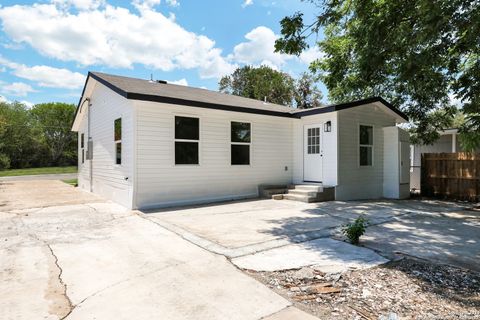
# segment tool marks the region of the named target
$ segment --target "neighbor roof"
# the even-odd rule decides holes
[[[408,120],[407,116],[380,97],[376,97],[345,103],[309,109],[296,109],[276,104],[268,103],[258,100],[231,95],[209,90],[154,81],[114,75],[97,72],[89,72],[86,82],[87,84],[90,77],[101,83],[125,98],[133,100],[150,101],[181,105],[239,112],[251,113],[283,117],[298,118],[311,115],[337,111],[370,103],[379,102],[405,120]]]

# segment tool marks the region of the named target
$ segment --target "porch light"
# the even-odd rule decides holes
[[[331,132],[331,121],[327,121],[324,125],[324,132]]]

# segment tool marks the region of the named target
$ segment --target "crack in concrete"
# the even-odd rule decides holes
[[[45,244],[48,248],[50,252],[54,259],[54,262],[56,266],[59,271],[57,278],[60,284],[63,288],[63,290],[62,294],[67,301],[69,310],[67,314],[60,318],[62,320],[66,318],[73,310],[75,307],[72,303],[67,293],[67,285],[63,280],[62,278],[63,270],[59,264],[58,259],[58,258],[54,252],[50,244],[49,244],[44,241]]]

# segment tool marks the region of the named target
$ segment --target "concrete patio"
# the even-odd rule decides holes
[[[475,270],[480,270],[477,262],[480,257],[480,213],[465,210],[465,205],[450,202],[406,200],[355,201],[345,202],[335,201],[309,204],[285,200],[250,200],[200,206],[158,210],[147,212],[145,216],[190,241],[213,252],[221,254],[233,259],[250,255],[281,247],[294,245],[301,250],[314,247],[309,241],[339,235],[339,227],[359,216],[365,216],[371,224],[361,242],[362,246],[373,249],[385,257],[393,257],[396,252],[468,268]]]

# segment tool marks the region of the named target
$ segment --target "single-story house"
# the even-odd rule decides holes
[[[405,198],[409,196],[410,163],[408,134],[396,125],[407,121],[407,117],[388,102],[378,97],[347,103],[302,110],[202,89],[170,84],[163,81],[144,80],[95,72],[89,72],[72,127],[79,137],[78,184],[80,188],[99,194],[129,208],[150,208],[237,199],[259,196],[259,185],[309,184],[334,187],[335,200],[394,198]]]

